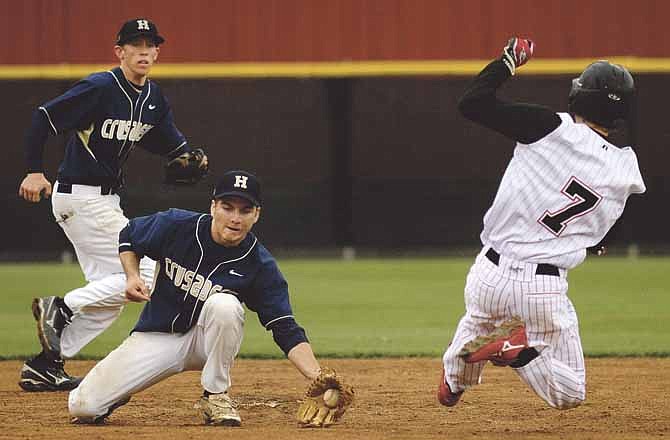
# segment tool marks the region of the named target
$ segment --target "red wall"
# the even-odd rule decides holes
[[[537,43],[537,56],[549,58],[625,55],[649,57],[670,57],[670,34],[667,30],[667,19],[670,15],[670,2],[662,0],[516,0],[183,0],[104,0],[0,0],[0,64],[89,63],[115,61],[112,50],[116,32],[124,20],[145,15],[156,22],[167,40],[160,58],[164,62],[308,61],[418,59],[458,59],[489,58],[498,53],[509,34],[516,33],[532,37]]]

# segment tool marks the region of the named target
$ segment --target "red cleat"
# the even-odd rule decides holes
[[[445,379],[444,368],[441,376],[439,385],[437,395],[438,400],[442,405],[450,407],[456,405],[460,398],[463,393],[463,391],[456,393],[452,393]]]
[[[524,323],[519,317],[515,317],[510,320],[503,323],[490,334],[478,337],[465,345],[459,354],[468,363],[474,363],[488,360],[497,366],[506,366],[515,361],[522,350],[528,347],[527,337]]]

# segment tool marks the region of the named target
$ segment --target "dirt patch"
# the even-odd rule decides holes
[[[324,360],[323,364],[331,366],[351,379],[356,388],[357,402],[340,424],[325,430],[299,429],[292,418],[306,383],[288,361],[238,360],[234,368],[231,394],[241,405],[242,428],[204,427],[200,414],[193,407],[201,392],[198,372],[189,372],[175,376],[133,397],[131,402],[114,413],[104,426],[70,425],[67,409],[67,393],[25,393],[17,385],[21,361],[0,362],[0,438],[60,439],[119,438],[147,439],[200,438],[214,434],[219,438],[252,439],[357,439],[506,438],[575,439],[650,438],[670,435],[670,402],[667,392],[670,387],[670,359],[587,359],[588,400],[581,407],[566,411],[552,410],[522,384],[510,368],[486,367],[483,384],[467,392],[456,407],[448,409],[436,404],[435,393],[440,371],[439,359]],[[93,362],[68,362],[67,369],[72,374],[82,375],[92,367]]]

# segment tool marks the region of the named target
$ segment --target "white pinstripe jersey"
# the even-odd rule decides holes
[[[538,141],[529,145],[517,143],[513,157],[504,174],[494,201],[484,217],[484,227],[480,237],[483,244],[492,247],[499,253],[515,260],[549,264],[568,269],[575,267],[584,260],[587,248],[599,243],[623,212],[626,201],[631,193],[643,193],[646,189],[639,168],[636,154],[630,147],[618,148],[608,142],[585,124],[575,123],[568,113],[559,113],[562,122],[554,131]]]

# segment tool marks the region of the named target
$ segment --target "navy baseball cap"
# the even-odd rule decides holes
[[[243,198],[249,201],[255,206],[261,206],[261,193],[260,182],[256,176],[248,172],[239,170],[225,172],[218,182],[214,190],[212,198],[219,199],[228,196],[235,196]]]
[[[138,37],[148,37],[157,45],[161,44],[166,40],[158,34],[157,26],[151,21],[145,18],[135,18],[124,23],[117,35],[117,39],[116,44],[120,46],[129,42]]]

